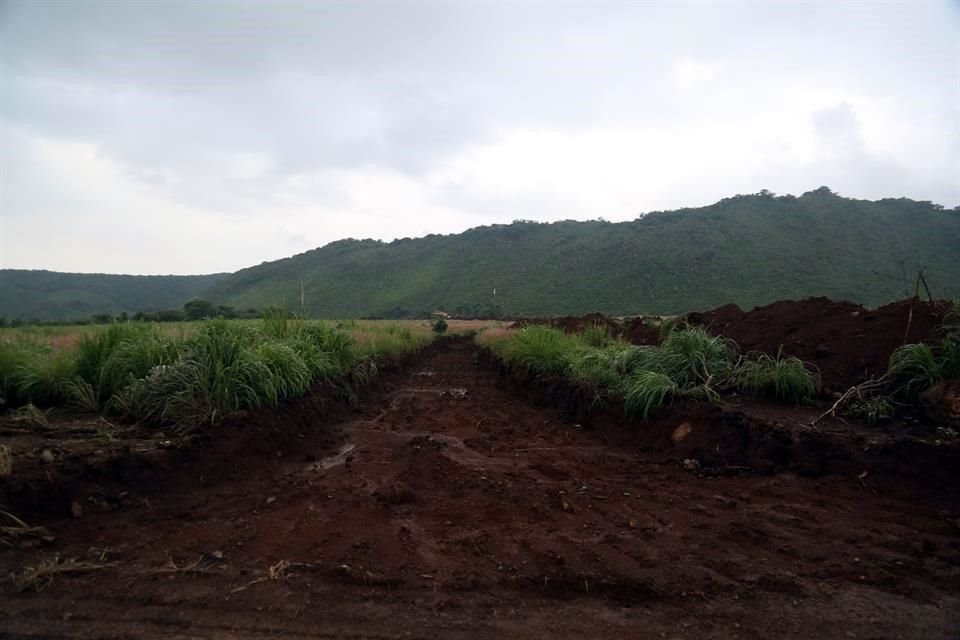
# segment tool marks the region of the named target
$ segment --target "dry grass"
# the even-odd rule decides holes
[[[10,448],[6,445],[0,445],[0,478],[8,478],[12,475],[13,465],[13,454]]]
[[[18,592],[34,591],[39,592],[51,585],[56,576],[64,574],[74,574],[85,573],[111,567],[116,563],[101,563],[81,561],[77,559],[62,560],[57,556],[41,561],[41,562],[34,566],[25,567],[21,572],[12,576],[12,582]]]
[[[485,348],[490,348],[508,338],[514,333],[514,330],[509,329],[504,326],[492,326],[483,330],[476,336],[475,340],[478,345]]]
[[[231,593],[238,593],[245,590],[254,585],[266,582],[270,582],[285,581],[295,575],[289,571],[293,568],[301,568],[312,569],[317,567],[315,565],[307,563],[293,563],[285,560],[281,560],[268,568],[267,575],[250,581],[232,590]]]
[[[182,575],[193,574],[197,575],[210,574],[215,572],[214,562],[203,557],[201,557],[191,562],[178,563],[172,557],[168,559],[167,564],[162,567],[148,571],[148,575]]]
[[[268,568],[268,578],[271,580],[284,580],[290,575],[289,570],[291,566],[290,562],[285,560],[281,560]]]
[[[31,546],[41,543],[51,543],[55,537],[45,527],[33,527],[9,512],[0,510],[0,545],[8,547],[17,547]]]

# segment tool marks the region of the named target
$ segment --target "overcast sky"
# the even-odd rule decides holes
[[[632,219],[644,211],[704,205],[730,195],[768,190],[798,194],[823,185],[857,198],[909,197],[954,207],[960,204],[960,2],[685,3],[493,3],[67,2],[0,2],[0,267],[149,274],[229,271],[298,253],[344,237],[389,239],[450,232],[517,219]]]

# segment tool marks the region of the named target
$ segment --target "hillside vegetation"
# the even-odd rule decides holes
[[[8,270],[0,270],[0,315],[9,318],[56,320],[82,319],[97,314],[114,315],[181,307],[185,302],[202,294],[227,274],[192,276],[145,276],[65,273],[37,270]]]
[[[401,317],[435,309],[461,314],[552,315],[598,311],[610,314],[671,313],[711,308],[731,301],[745,308],[781,299],[820,295],[876,306],[912,294],[917,271],[923,267],[936,296],[960,296],[960,211],[901,198],[873,201],[846,199],[822,188],[799,197],[762,194],[733,197],[703,208],[651,213],[626,223],[564,221],[550,224],[522,222],[471,229],[461,234],[382,242],[371,240],[343,240],[293,257],[241,270],[218,283],[208,294],[215,302],[243,308],[283,303],[298,307],[302,279],[307,310],[313,315],[327,317],[374,316]]]
[[[0,316],[38,318],[75,318],[90,314],[174,308],[197,296],[240,309],[282,305],[299,310],[302,281],[306,310],[314,317],[409,317],[440,309],[459,315],[566,315],[596,311],[617,315],[674,313],[711,308],[730,302],[745,308],[778,300],[818,295],[876,306],[913,294],[917,272],[922,268],[935,296],[960,297],[960,210],[902,198],[871,201],[842,198],[824,187],[797,197],[762,193],[728,198],[707,207],[650,213],[628,223],[566,221],[546,224],[521,221],[472,229],[461,234],[392,241],[342,240],[296,256],[244,269],[228,276],[150,277],[62,274],[47,272],[0,271]]]

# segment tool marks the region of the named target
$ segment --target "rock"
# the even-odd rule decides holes
[[[54,462],[55,458],[52,452],[48,449],[44,449],[41,454],[41,459],[45,464],[50,464]]]
[[[83,514],[83,508],[81,504],[75,501],[71,505],[70,512],[71,510],[71,515],[75,518],[81,518]]]
[[[693,472],[698,470],[702,467],[698,460],[694,459],[684,459],[681,465],[684,470]]]
[[[929,388],[920,395],[920,402],[927,417],[938,424],[955,427],[960,425],[960,378],[942,382]]]
[[[688,422],[684,422],[677,427],[673,432],[671,436],[671,440],[674,445],[678,445],[688,434],[692,432],[693,426]]]
[[[276,501],[276,497],[275,496],[271,496],[266,499],[266,504],[271,504]]]

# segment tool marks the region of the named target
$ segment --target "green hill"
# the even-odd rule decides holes
[[[870,201],[847,199],[822,188],[799,197],[762,194],[733,197],[703,208],[651,213],[626,223],[568,221],[546,224],[522,222],[471,229],[461,234],[382,242],[371,240],[343,240],[293,257],[244,269],[222,280],[206,294],[216,302],[244,308],[280,304],[298,309],[302,279],[307,311],[320,317],[401,316],[437,309],[463,314],[499,312],[511,315],[574,314],[596,311],[612,314],[667,313],[709,308],[731,301],[746,308],[780,299],[822,295],[876,306],[912,293],[917,271],[923,267],[935,295],[960,296],[960,210],[904,199]]]
[[[935,296],[960,297],[960,209],[946,210],[935,204],[904,199],[870,201],[842,198],[824,187],[797,197],[762,193],[729,198],[707,207],[650,213],[625,223],[567,221],[545,224],[521,221],[472,229],[460,234],[383,242],[372,240],[342,240],[292,257],[251,267],[226,276],[118,276],[65,274],[37,271],[0,271],[0,314],[8,317],[63,318],[178,307],[196,295],[220,304],[243,308],[283,305],[298,310],[302,283],[307,311],[315,317],[407,317],[438,309],[462,315],[563,315],[598,311],[610,314],[672,313],[714,307],[731,301],[745,308],[781,299],[820,295],[876,306],[912,294],[917,272],[923,268]]]
[[[66,320],[87,318],[95,314],[108,313],[112,315],[181,307],[185,302],[200,295],[227,275],[223,274],[195,276],[145,276],[65,273],[37,270],[22,270],[0,269],[0,315],[12,319]]]

